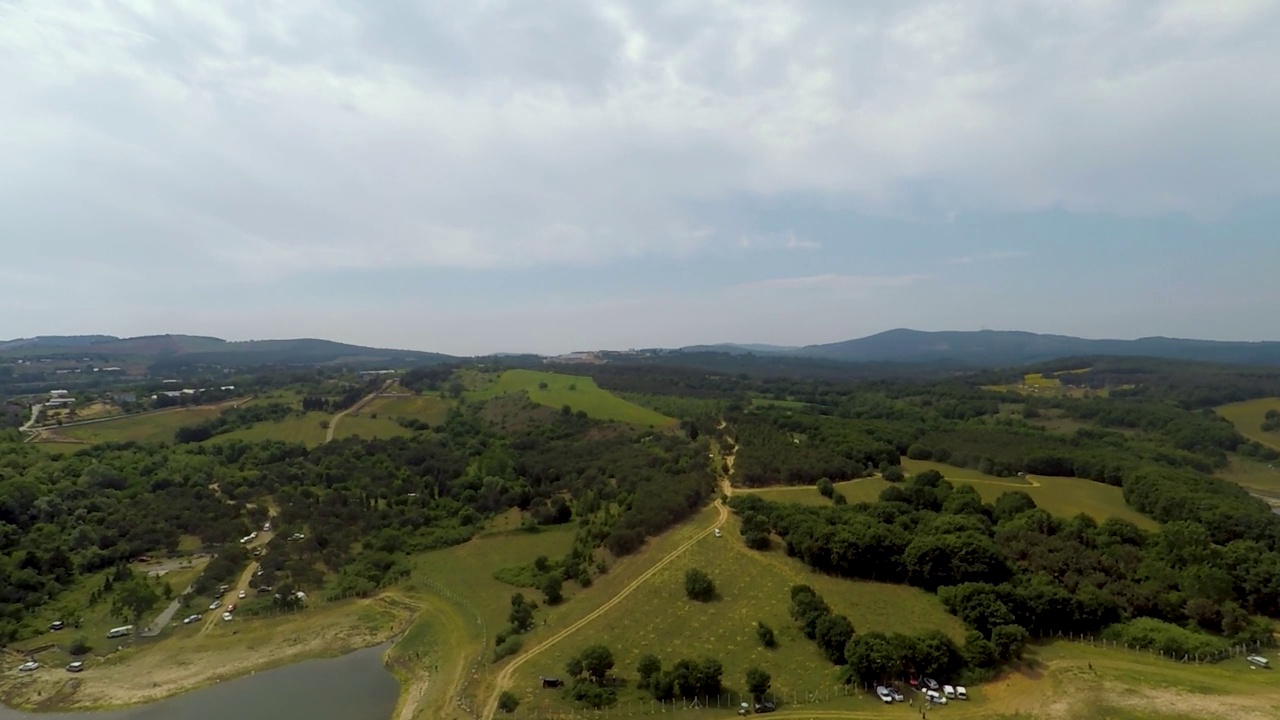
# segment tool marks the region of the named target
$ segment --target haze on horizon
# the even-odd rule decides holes
[[[0,218],[4,220],[0,335],[190,333],[237,339],[304,336],[462,354],[759,342],[793,345],[841,340],[889,329],[1018,329],[1096,337],[1174,336],[1242,340],[1280,339],[1280,2],[878,3],[572,2],[550,4],[301,0],[56,3],[19,0],[0,5]]]

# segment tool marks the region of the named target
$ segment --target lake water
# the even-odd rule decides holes
[[[399,685],[380,662],[385,646],[358,651],[339,658],[307,661],[224,682],[151,704],[123,710],[80,713],[23,713],[0,705],[0,720],[229,720],[291,720],[296,717],[311,720],[390,720],[398,697]]]

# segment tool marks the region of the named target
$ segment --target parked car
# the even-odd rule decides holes
[[[956,698],[956,692],[953,686],[949,685],[943,685],[942,689],[944,696],[950,699]]]
[[[65,626],[65,621],[55,621],[49,624],[49,629],[52,631],[57,631],[62,630]]]
[[[964,686],[957,685],[955,688],[956,697],[961,700],[968,700],[967,691]]]
[[[226,610],[227,614],[234,613],[237,607],[237,604],[233,603],[227,606]]]
[[[714,536],[718,538],[722,536],[722,532],[720,528],[715,528],[714,532]]]
[[[896,702],[901,702],[905,701],[905,696],[895,688],[891,687],[887,687],[888,691],[893,697]]]
[[[68,664],[65,668],[67,672],[78,673],[82,671],[85,667],[85,661],[75,661]]]
[[[220,599],[215,599],[209,606],[208,610],[216,610],[220,607],[222,603]]]
[[[224,584],[219,586],[218,591],[219,593],[223,593],[227,592],[230,588],[230,584]]]
[[[17,670],[24,672],[30,672],[35,670],[39,668],[40,664],[35,661],[28,661],[19,666]]]
[[[938,690],[928,689],[925,692],[926,697],[932,702],[936,704],[945,705],[947,701],[946,697],[940,692]]]
[[[183,624],[192,624],[200,621],[202,617],[200,614],[192,614],[183,619]]]
[[[1246,658],[1248,663],[1258,668],[1269,669],[1269,662],[1267,658],[1257,655],[1251,655]]]
[[[757,702],[754,706],[754,713],[766,713],[773,712],[777,707],[771,702],[765,701],[763,702]]]
[[[234,616],[231,612],[224,612],[221,617],[224,622],[228,622],[232,620]]]
[[[878,686],[874,689],[876,694],[885,704],[892,704],[894,700],[893,696],[887,688],[883,686]]]
[[[241,599],[245,599],[247,596],[247,591],[245,590],[240,590],[238,593],[238,598]]]

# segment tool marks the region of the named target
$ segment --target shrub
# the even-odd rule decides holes
[[[521,638],[517,635],[513,635],[504,638],[502,642],[496,646],[494,653],[494,662],[497,662],[518,652],[522,646]]]
[[[775,634],[772,628],[762,622],[757,622],[756,634],[763,647],[772,649],[777,647],[777,642]]]
[[[519,700],[515,694],[510,691],[503,691],[500,695],[498,701],[498,709],[505,713],[512,713],[519,707]]]
[[[1180,658],[1185,655],[1211,655],[1226,648],[1228,643],[1222,639],[1186,629],[1154,618],[1139,618],[1110,626],[1103,632],[1103,636],[1110,640],[1143,649],[1153,649],[1164,654],[1176,656]]]
[[[833,483],[829,478],[823,477],[817,481],[817,488],[820,494],[828,498],[833,497],[835,491]]]
[[[704,571],[695,568],[687,571],[685,577],[685,589],[687,597],[692,600],[700,602],[707,602],[713,600],[716,595],[716,589],[713,581]]]

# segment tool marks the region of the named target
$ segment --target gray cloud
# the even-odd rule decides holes
[[[32,268],[65,252],[134,278],[181,261],[250,281],[331,268],[580,264],[650,254],[683,256],[714,243],[737,245],[741,232],[723,232],[697,208],[726,198],[814,193],[838,197],[870,213],[910,213],[922,202],[941,211],[1022,211],[1049,208],[1126,214],[1213,213],[1247,199],[1280,194],[1276,117],[1280,116],[1280,16],[1275,2],[1023,3],[451,2],[296,0],[57,3],[20,0],[0,7],[0,207],[16,245],[12,262]]]

